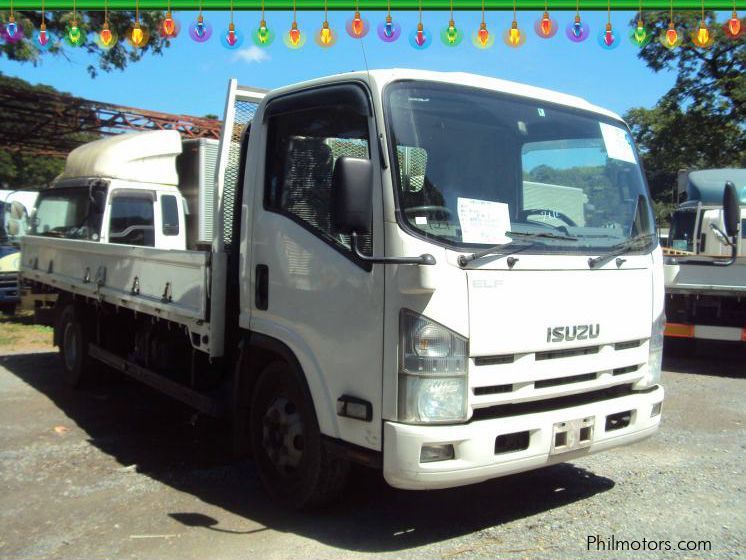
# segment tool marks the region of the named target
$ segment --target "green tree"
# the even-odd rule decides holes
[[[675,27],[683,36],[684,44],[674,50],[665,47],[656,39],[669,28],[670,12],[645,12],[644,19],[647,30],[653,37],[652,41],[640,50],[639,57],[655,72],[666,70],[676,72],[676,83],[653,108],[632,108],[623,116],[630,126],[640,151],[653,196],[657,200],[656,213],[659,218],[666,218],[670,213],[673,190],[676,186],[678,170],[685,169],[746,166],[746,40],[744,33],[736,41],[727,36],[712,12],[706,10],[704,21],[713,39],[710,48],[696,48],[690,37],[699,29],[702,13],[692,12],[675,15]]]
[[[73,49],[79,48],[97,56],[97,64],[86,67],[90,75],[95,78],[99,71],[110,72],[114,70],[123,70],[128,64],[141,60],[144,55],[148,53],[161,55],[166,47],[170,47],[170,41],[162,37],[159,32],[160,24],[164,16],[161,11],[140,11],[141,27],[149,33],[149,40],[143,48],[131,47],[126,40],[127,33],[135,20],[135,12],[127,11],[109,11],[108,16],[109,28],[120,38],[113,48],[107,50],[99,47],[95,41],[95,35],[102,28],[104,21],[104,11],[77,11],[77,22],[80,29],[88,34],[87,42],[79,47],[73,47],[61,39],[73,18],[73,12],[54,11],[45,13],[46,28],[52,39],[47,50],[41,50],[35,42],[33,32],[41,25],[41,12],[33,11],[14,11],[17,24],[23,29],[24,38],[17,42],[0,44],[0,60],[3,56],[11,60],[26,62],[37,65],[45,55],[64,55]],[[9,12],[0,12],[0,22],[4,25],[7,21]]]
[[[37,188],[48,184],[63,170],[65,161],[63,157],[44,155],[51,152],[58,153],[65,153],[79,145],[99,138],[99,135],[91,133],[67,133],[57,127],[58,121],[65,113],[65,107],[60,103],[52,103],[46,102],[43,108],[36,103],[35,96],[59,92],[50,86],[42,85],[32,85],[20,79],[0,75],[0,94],[10,91],[23,93],[10,104],[5,100],[0,105],[0,188],[20,189],[25,188]],[[37,146],[31,151],[24,151],[18,147],[23,144]],[[37,138],[44,141],[36,142]]]

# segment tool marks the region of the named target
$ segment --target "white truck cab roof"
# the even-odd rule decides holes
[[[402,80],[420,80],[467,86],[541,100],[597,113],[622,121],[618,114],[592,104],[583,98],[521,83],[463,72],[442,72],[423,70],[393,68],[343,73],[302,82],[273,90],[267,95],[267,99],[293,91],[331,83],[358,80],[369,84],[371,89],[382,91],[389,83]]]
[[[159,130],[116,135],[79,146],[68,155],[64,170],[55,180],[55,184],[69,179],[82,178],[104,178],[151,183],[178,186],[178,175],[176,169],[176,157],[182,153],[182,142],[180,134],[176,131]]]

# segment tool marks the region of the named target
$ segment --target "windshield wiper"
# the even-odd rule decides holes
[[[609,251],[595,258],[589,258],[588,263],[590,268],[594,268],[617,256],[627,253],[633,250],[643,248],[649,244],[656,234],[652,233],[647,233],[634,236],[622,242],[612,246]]]
[[[510,237],[519,237],[518,242],[527,242],[544,239],[549,239],[575,241],[578,237],[557,234],[549,232],[530,233],[509,231],[504,233]],[[458,263],[461,267],[465,267],[471,261],[493,254],[499,253],[502,249],[511,245],[511,243],[506,243],[493,246],[489,248],[467,255],[460,255],[458,258]]]

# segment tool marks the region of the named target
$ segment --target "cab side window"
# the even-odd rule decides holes
[[[341,156],[370,159],[368,123],[367,117],[357,108],[342,103],[332,106],[312,106],[298,110],[270,116],[269,126],[265,192],[265,208],[282,214],[295,221],[339,250],[350,252],[350,236],[333,233],[331,225],[331,185],[335,163]],[[370,254],[370,234],[361,237],[361,251]]]
[[[154,198],[152,193],[142,193],[129,192],[120,194],[114,194],[111,204],[109,227],[109,242],[114,243],[153,247],[155,238],[154,221],[154,212],[153,208]]]

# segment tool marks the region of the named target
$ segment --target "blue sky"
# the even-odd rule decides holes
[[[472,72],[531,84],[585,97],[591,102],[621,113],[634,106],[651,107],[672,85],[676,76],[670,72],[652,73],[636,55],[637,50],[626,38],[629,23],[636,14],[629,12],[612,12],[612,25],[626,34],[617,50],[608,51],[601,48],[595,39],[606,23],[606,12],[586,12],[581,15],[591,28],[592,37],[580,44],[571,43],[564,35],[564,27],[573,17],[573,12],[552,12],[562,28],[551,40],[540,39],[532,29],[541,12],[518,12],[519,25],[527,36],[526,43],[519,49],[508,48],[498,37],[491,49],[478,50],[471,43],[471,35],[479,28],[480,12],[455,12],[455,23],[468,34],[458,47],[448,49],[437,40],[426,50],[414,50],[405,35],[416,26],[417,14],[411,11],[392,14],[402,27],[402,36],[393,44],[382,43],[373,29],[362,41],[347,37],[343,27],[352,12],[329,12],[329,23],[338,33],[338,44],[328,49],[317,47],[311,34],[320,28],[324,12],[298,12],[299,27],[310,36],[301,50],[290,50],[283,44],[281,35],[290,29],[292,12],[267,12],[268,25],[279,34],[270,48],[260,50],[252,46],[247,34],[258,25],[259,12],[235,12],[235,25],[247,35],[239,52],[226,49],[220,43],[217,32],[228,27],[228,12],[205,12],[205,18],[213,27],[213,36],[207,43],[197,44],[187,35],[185,27],[196,18],[196,12],[179,12],[174,15],[182,25],[182,32],[163,56],[148,55],[122,72],[101,73],[94,80],[89,77],[85,69],[94,59],[82,52],[68,49],[69,61],[62,57],[45,56],[37,67],[0,59],[0,72],[36,83],[44,83],[85,98],[160,111],[196,115],[211,113],[222,115],[227,80],[235,76],[241,84],[270,88],[325,75],[365,68],[361,41],[364,46],[370,68],[399,67]],[[486,18],[490,32],[501,34],[509,25],[513,15],[508,12],[488,12]],[[422,19],[427,29],[439,32],[448,22],[448,12],[425,12]],[[368,12],[363,14],[374,26],[384,19],[385,12]]]

